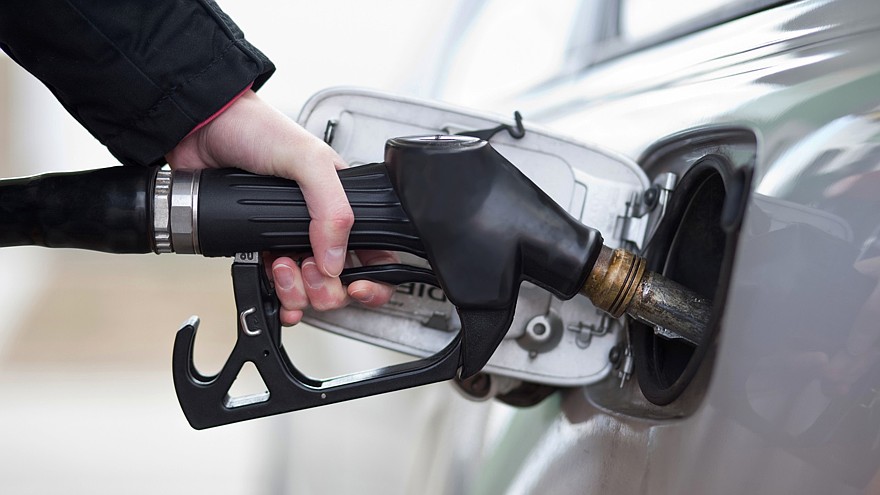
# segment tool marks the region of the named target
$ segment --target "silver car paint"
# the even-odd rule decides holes
[[[599,385],[566,391],[560,399],[504,417],[506,433],[476,454],[460,459],[466,484],[450,490],[477,493],[880,493],[880,291],[878,287],[880,208],[880,4],[873,0],[830,1],[812,0],[780,6],[605,63],[510,103],[525,115],[573,136],[642,160],[655,144],[705,129],[734,127],[750,130],[756,141],[753,189],[739,243],[730,290],[715,357],[703,366],[704,398],[681,417],[650,414],[650,408],[615,409],[599,405],[613,387]],[[631,383],[618,394],[637,396]],[[692,161],[699,157],[685,154],[679,160]]]

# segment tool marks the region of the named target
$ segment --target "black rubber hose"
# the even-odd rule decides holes
[[[0,181],[0,247],[27,245],[35,245],[53,248],[75,248],[114,253],[147,253],[152,251],[150,205],[153,182],[158,169],[120,166],[83,172],[49,174],[32,177]]]

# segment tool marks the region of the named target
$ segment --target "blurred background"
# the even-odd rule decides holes
[[[193,313],[203,318],[195,358],[206,373],[219,369],[234,342],[235,318],[228,261],[181,256],[114,256],[77,251],[19,247],[0,252],[0,494],[53,493],[444,493],[466,484],[455,464],[469,455],[460,446],[492,441],[509,412],[504,406],[470,403],[459,397],[447,383],[204,431],[192,431],[179,408],[171,380],[171,347],[176,329]],[[562,0],[549,5],[517,1],[441,2],[423,0],[298,2],[225,0],[220,5],[279,69],[260,94],[293,118],[311,94],[331,86],[361,86],[492,110],[508,115],[515,109],[504,101],[564,67],[571,31],[580,11],[576,0]],[[0,178],[118,165],[106,150],[62,110],[46,88],[4,56],[0,54]],[[320,376],[374,367],[401,356],[300,325],[285,332],[285,345],[304,372]]]

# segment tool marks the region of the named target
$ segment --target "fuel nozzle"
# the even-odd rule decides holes
[[[642,322],[657,328],[659,333],[668,337],[681,338],[695,345],[701,342],[711,315],[712,301],[661,275],[647,270],[645,259],[623,249],[614,249],[604,246],[580,293],[589,298],[596,307],[617,318],[625,313]]]

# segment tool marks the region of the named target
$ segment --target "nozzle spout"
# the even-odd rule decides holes
[[[625,313],[642,322],[657,328],[659,333],[671,337],[682,338],[695,345],[701,342],[711,315],[712,301],[677,283],[657,273],[647,271],[645,259],[622,249],[613,250],[605,245],[581,292],[591,300],[596,307],[618,318]]]

